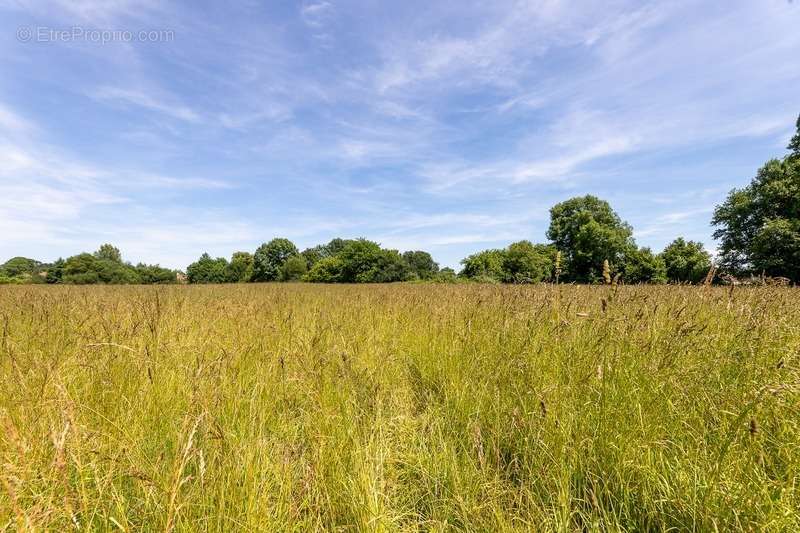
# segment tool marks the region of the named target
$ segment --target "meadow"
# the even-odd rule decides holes
[[[3,286],[0,294],[0,530],[205,531],[525,531],[800,530],[800,290],[791,288],[726,288],[686,286],[509,286],[466,284],[315,285],[311,284],[241,284],[210,286]]]

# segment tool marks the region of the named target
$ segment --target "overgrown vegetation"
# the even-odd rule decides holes
[[[369,285],[250,284],[188,287],[4,287],[0,292],[0,523],[9,530],[246,531],[372,530],[565,531],[743,530],[796,531],[800,529],[800,297],[797,289],[630,286]]]

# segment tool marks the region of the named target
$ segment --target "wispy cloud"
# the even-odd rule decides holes
[[[0,3],[0,7],[21,9],[39,14],[47,14],[52,16],[55,12],[72,18],[74,23],[109,23],[124,17],[141,17],[159,9],[159,2],[152,0],[54,0],[43,2],[35,0],[5,0]]]
[[[29,121],[24,119],[4,106],[0,105],[0,133],[7,135],[11,135],[24,133],[28,133],[34,130],[34,125]]]
[[[281,7],[254,2],[199,8],[188,2],[0,0],[0,29],[12,36],[17,25],[80,26],[116,29],[175,28],[175,40],[169,43],[96,45],[89,43],[11,43],[0,54],[4,76],[0,88],[0,195],[0,224],[37,238],[26,241],[0,239],[0,252],[41,254],[91,245],[115,234],[135,248],[138,228],[146,228],[149,243],[136,248],[144,257],[171,264],[185,260],[207,234],[213,253],[223,254],[282,232],[307,244],[339,234],[374,238],[401,249],[431,246],[452,266],[468,252],[520,238],[544,239],[548,206],[573,194],[591,192],[610,199],[623,217],[634,222],[641,243],[657,247],[678,232],[709,241],[708,211],[733,187],[746,182],[765,158],[782,153],[799,109],[795,89],[800,82],[798,6],[781,0],[736,0],[718,5],[689,0],[671,2],[531,0],[527,1],[402,3],[318,0]],[[48,239],[62,239],[57,247],[35,245]]]
[[[95,99],[106,101],[114,101],[126,104],[141,107],[177,119],[192,122],[198,122],[202,119],[198,113],[186,106],[178,103],[169,102],[151,94],[142,91],[113,87],[101,87],[95,91],[92,95]]]
[[[334,6],[329,1],[320,1],[305,4],[302,6],[300,12],[304,22],[310,26],[317,27],[321,27],[324,23],[325,17],[329,15]]]

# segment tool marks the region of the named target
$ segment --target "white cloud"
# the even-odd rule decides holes
[[[143,91],[113,87],[101,87],[94,92],[92,96],[99,100],[116,101],[140,107],[181,120],[192,122],[198,122],[202,119],[198,113],[186,106],[178,103],[170,102],[163,100],[156,96]]]
[[[196,224],[219,247],[239,245],[235,235],[213,228],[228,219],[245,237],[284,231],[305,238],[340,230],[389,237],[397,247],[446,246],[530,235],[532,220],[505,221],[508,198],[525,200],[546,216],[546,203],[569,187],[606,196],[619,187],[635,187],[643,198],[651,187],[672,200],[679,195],[644,169],[648,157],[699,180],[728,171],[691,161],[705,151],[732,143],[784,145],[798,106],[794,90],[799,81],[797,7],[780,0],[755,3],[739,0],[718,6],[690,0],[668,2],[538,0],[482,3],[429,3],[423,13],[417,6],[319,1],[296,5],[285,21],[253,1],[233,8],[230,26],[174,4],[58,0],[54,3],[12,2],[50,23],[175,26],[183,28],[169,48],[140,47],[52,46],[50,59],[36,54],[43,48],[21,48],[13,63],[20,72],[45,77],[66,58],[64,72],[75,72],[75,83],[60,84],[100,102],[104,121],[114,111],[128,124],[116,140],[131,153],[131,161],[108,163],[100,152],[89,155],[67,138],[55,139],[14,110],[0,106],[0,176],[6,193],[24,197],[4,212],[2,222],[17,228],[24,219],[34,233],[74,226],[89,213],[111,205],[134,222],[157,214],[132,213],[155,196],[180,200],[207,189],[202,205],[164,222],[173,230],[159,234],[155,220],[148,237],[174,245],[189,229],[202,208],[223,205],[223,196],[270,190],[245,202],[253,213],[218,213],[209,225]],[[637,235],[658,237],[688,225],[706,228],[707,213],[684,215],[702,205],[654,202]],[[292,213],[280,227],[259,217],[281,194],[303,188],[303,206],[326,212],[308,221],[306,213]],[[710,205],[731,187],[721,178],[703,185],[716,191],[701,200]],[[281,31],[299,26],[315,38],[342,46],[322,50],[305,35]],[[411,201],[437,214],[408,214],[404,209]],[[260,222],[238,225],[245,216]],[[2,87],[18,90],[11,78]],[[626,196],[620,204],[639,205]],[[119,227],[107,219],[109,232]]]
[[[188,189],[192,190],[201,189],[230,189],[236,186],[234,183],[223,180],[193,177],[186,178],[145,173],[128,172],[121,178],[119,186],[124,187],[126,183],[129,186],[162,189]]]
[[[20,9],[42,15],[52,16],[56,15],[70,19],[69,22],[76,25],[81,23],[102,24],[112,23],[126,17],[140,18],[159,11],[162,7],[161,3],[156,0],[53,0],[46,2],[39,0],[4,0],[0,3],[0,7]]]
[[[634,237],[638,239],[644,238],[651,239],[656,239],[665,241],[670,240],[680,235],[688,236],[691,239],[697,239],[702,240],[702,235],[696,235],[696,230],[692,229],[698,226],[692,222],[708,220],[709,216],[713,211],[713,207],[708,206],[692,209],[670,212],[654,217],[648,222],[640,226],[634,230]]]
[[[27,120],[24,119],[3,105],[0,105],[0,133],[5,134],[15,134],[32,132],[35,128],[33,124]]]
[[[300,10],[301,15],[305,23],[313,27],[319,27],[323,25],[325,19],[333,8],[331,3],[323,0],[318,2],[306,4]]]

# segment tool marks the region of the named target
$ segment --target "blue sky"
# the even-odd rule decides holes
[[[593,193],[606,199],[634,227],[637,243],[659,250],[677,235],[700,240],[712,249],[710,213],[732,187],[745,185],[765,159],[783,154],[800,109],[800,3],[785,0],[665,1],[380,1],[166,2],[122,0],[0,0],[0,261],[19,254],[47,261],[114,242],[128,259],[182,268],[205,251],[219,257],[254,248],[275,236],[289,237],[301,248],[336,237],[367,237],[394,249],[428,249],[442,265],[456,266],[466,254],[523,239],[544,242],[550,206],[572,196]],[[101,44],[91,32],[100,31],[166,31],[164,38],[125,38]],[[48,38],[50,29],[84,34],[71,38]]]

